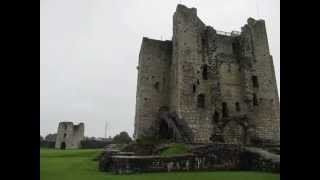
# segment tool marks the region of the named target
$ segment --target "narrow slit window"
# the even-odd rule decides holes
[[[193,93],[197,92],[196,91],[196,86],[197,85],[193,84],[192,89]]]
[[[253,105],[256,106],[258,105],[258,101],[257,96],[256,94],[253,94]]]
[[[199,108],[205,108],[205,95],[203,94],[199,94],[197,100],[198,102],[197,103]]]
[[[157,82],[154,84],[154,88],[158,91],[159,91],[159,82]]]
[[[223,112],[223,117],[228,117],[228,110],[227,103],[223,102],[222,105],[222,112],[223,110],[222,114]]]
[[[232,45],[232,49],[234,54],[238,53],[237,52],[237,47],[235,42],[233,42]]]
[[[216,124],[219,120],[219,114],[216,110],[213,116],[213,120]]]
[[[208,78],[208,67],[209,66],[205,65],[204,64],[202,74],[203,80],[207,80]]]
[[[252,76],[252,79],[253,87],[258,88],[259,86],[258,80],[257,76]]]
[[[236,111],[239,112],[241,111],[239,102],[237,102],[235,103],[236,109]]]

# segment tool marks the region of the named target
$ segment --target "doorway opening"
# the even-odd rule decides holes
[[[62,142],[60,148],[60,149],[65,150],[66,148],[66,143],[64,142]]]
[[[173,132],[172,128],[170,128],[166,122],[164,121],[166,120],[161,120],[160,122],[159,135],[160,139],[164,139],[168,140],[173,139]]]

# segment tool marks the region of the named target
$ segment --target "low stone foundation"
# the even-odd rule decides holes
[[[189,154],[183,154],[171,156],[149,155],[137,155],[132,152],[117,152],[107,151],[100,157],[100,170],[114,172],[118,174],[140,172],[157,172],[162,171],[166,172],[175,171],[185,171],[218,170],[256,170],[263,171],[280,172],[280,156],[271,153],[258,148],[249,148],[234,144],[193,144],[189,146],[191,153]]]
[[[280,155],[275,154],[271,153],[259,148],[252,148],[246,147],[242,153],[241,152],[240,163],[241,161],[240,167],[244,170],[255,170],[260,171],[275,172],[279,173],[280,171]]]
[[[197,164],[194,160],[195,159],[193,155],[191,154],[183,154],[185,155],[169,156],[166,157],[160,156],[113,156],[110,158],[112,162],[113,165],[111,166],[110,170],[119,174],[125,173],[142,172],[151,172],[166,171],[170,172],[171,171],[175,171],[190,170],[196,168]]]

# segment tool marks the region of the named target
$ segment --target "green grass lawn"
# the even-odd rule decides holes
[[[40,149],[40,174],[41,180],[279,180],[280,178],[279,174],[266,173],[254,172],[232,172],[228,171],[212,172],[182,172],[174,173],[176,172],[168,173],[148,173],[129,175],[114,175],[110,173],[106,173],[98,171],[98,162],[91,160],[99,154],[101,150],[60,150],[44,149]]]

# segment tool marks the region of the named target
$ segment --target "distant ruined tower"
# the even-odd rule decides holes
[[[266,29],[264,20],[256,20],[249,18],[246,25],[241,28],[241,32],[234,31],[230,33],[218,31],[210,26],[206,26],[197,16],[197,10],[183,5],[178,5],[173,17],[173,34],[172,41],[163,41],[143,38],[139,56],[137,92],[136,99],[135,130],[134,135],[136,139],[145,136],[155,136],[182,142],[206,143],[217,142],[248,144],[253,144],[258,142],[275,143],[280,143],[280,106],[272,57],[269,51]]]
[[[55,146],[56,149],[76,149],[81,147],[81,140],[85,139],[84,138],[84,123],[80,123],[77,125],[75,125],[71,122],[60,122],[58,128],[57,136]]]

